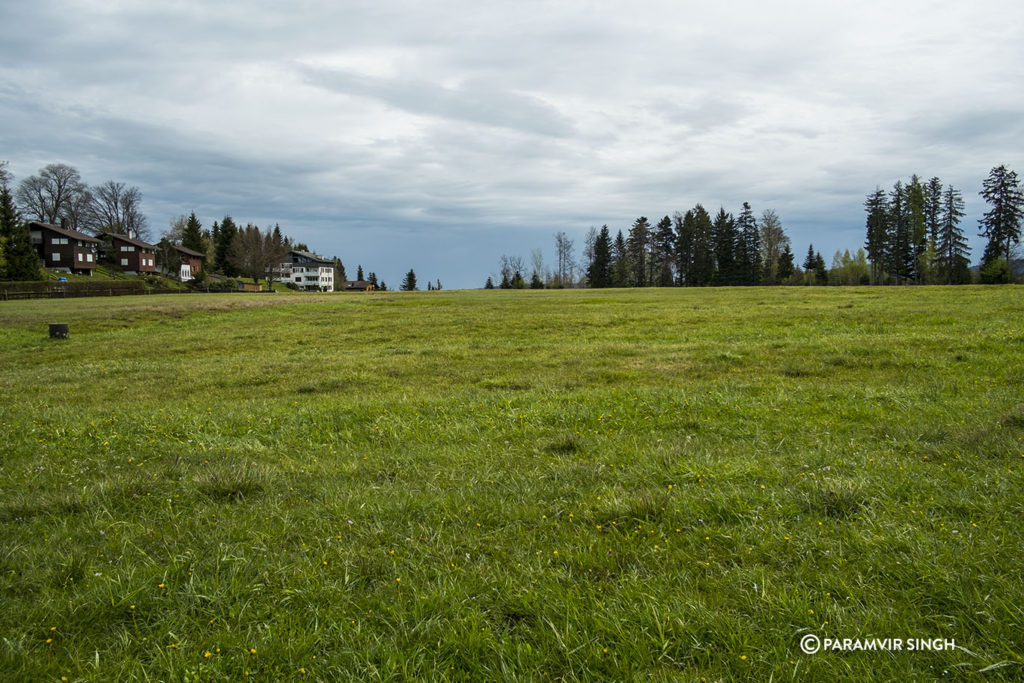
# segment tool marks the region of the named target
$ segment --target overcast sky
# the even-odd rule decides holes
[[[738,213],[743,201],[779,213],[800,261],[811,242],[830,260],[834,250],[864,245],[864,195],[915,173],[958,186],[967,200],[966,230],[972,237],[984,206],[977,193],[991,168],[1002,163],[1024,174],[1024,4],[1016,1],[790,2],[630,2],[415,0],[248,2],[123,0],[0,2],[0,159],[8,159],[17,181],[56,161],[74,165],[90,185],[113,179],[140,187],[151,226],[158,235],[175,216],[195,211],[206,228],[226,214],[264,227],[275,224],[319,253],[340,256],[352,277],[358,263],[396,287],[407,269],[449,287],[480,287],[503,253],[528,256],[540,247],[553,263],[553,233],[564,230],[580,244],[589,226],[625,230],[640,214],[655,220],[697,204]],[[984,243],[973,236],[975,260]]]

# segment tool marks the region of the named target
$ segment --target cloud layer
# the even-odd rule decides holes
[[[800,253],[810,241],[825,254],[863,244],[863,195],[913,173],[937,175],[965,191],[970,221],[984,210],[976,193],[990,167],[1003,163],[1024,173],[1021,141],[1024,130],[1024,8],[1008,3],[839,3],[519,2],[368,2],[224,3],[79,0],[7,4],[0,8],[0,24],[10,28],[0,52],[0,154],[21,178],[56,160],[73,164],[94,184],[110,178],[140,186],[151,225],[161,229],[173,216],[195,210],[207,224],[229,212],[238,220],[272,224],[353,267],[359,262],[396,284],[407,268],[451,286],[479,286],[503,254],[550,248],[555,230],[579,236],[592,224],[624,229],[640,214],[657,217],[695,204],[737,210],[742,201],[778,211]]]

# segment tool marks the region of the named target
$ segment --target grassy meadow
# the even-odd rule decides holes
[[[1024,679],[1024,297],[1019,287],[1008,287],[812,288],[434,292],[339,295],[192,295],[0,302],[0,679],[41,681],[372,680],[651,680],[655,681]],[[953,639],[957,647],[935,652],[801,652],[800,639],[809,633],[820,637]],[[47,339],[48,322],[70,322],[69,341]]]

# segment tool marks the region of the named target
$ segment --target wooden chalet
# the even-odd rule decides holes
[[[84,233],[47,223],[32,221],[29,225],[30,238],[45,268],[64,271],[74,274],[90,275],[97,265],[100,240]]]
[[[156,246],[131,237],[126,235],[114,233],[106,233],[99,236],[109,240],[110,245],[106,252],[107,261],[118,266],[126,273],[156,273]]]

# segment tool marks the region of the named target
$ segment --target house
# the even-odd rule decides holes
[[[332,260],[309,252],[291,250],[287,253],[288,261],[281,264],[278,270],[279,278],[286,283],[293,283],[301,289],[307,291],[334,291],[334,268]]]
[[[344,291],[373,291],[377,289],[376,285],[370,281],[360,280],[355,281],[346,281],[344,285]]]
[[[183,282],[193,279],[202,271],[202,262],[205,258],[204,254],[179,245],[174,245],[174,249],[178,252],[180,259],[180,267],[176,277]]]
[[[110,246],[106,251],[106,260],[120,267],[125,273],[156,273],[156,246],[122,234],[112,233],[105,233],[98,236],[109,240]]]
[[[90,275],[97,265],[97,254],[100,240],[87,234],[52,224],[33,221],[29,223],[30,238],[46,268],[77,274]]]

